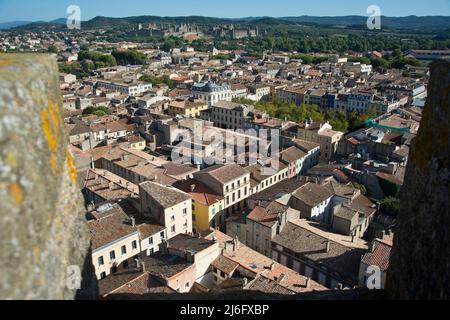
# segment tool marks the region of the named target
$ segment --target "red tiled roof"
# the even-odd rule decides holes
[[[383,172],[380,171],[376,173],[376,176],[381,179],[391,182],[397,185],[402,185],[403,183],[393,175]]]
[[[217,194],[208,187],[202,183],[196,180],[191,179],[187,180],[181,181],[176,182],[173,186],[191,195],[194,201],[201,203],[205,205],[209,206],[218,202],[224,199],[223,197]],[[192,192],[191,185],[194,189]]]
[[[212,262],[211,265],[215,268],[223,272],[228,275],[232,273],[238,266],[239,268],[239,264],[222,255],[220,255],[217,259]]]
[[[380,267],[381,271],[385,271],[389,268],[390,258],[392,247],[384,243],[377,241],[376,241],[374,245],[375,245],[374,251],[373,252],[369,252],[365,254],[362,260],[363,263],[370,266],[376,266]]]

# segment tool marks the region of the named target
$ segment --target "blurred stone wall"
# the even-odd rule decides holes
[[[0,299],[67,299],[95,297],[96,283],[90,270],[89,241],[85,220],[85,214],[81,194],[77,186],[77,179],[74,159],[68,147],[68,139],[65,134],[59,89],[58,69],[55,58],[49,55],[0,54],[0,264]],[[85,275],[81,290],[77,290],[77,267]]]
[[[428,97],[424,111],[420,129],[411,149],[411,153],[402,190],[400,214],[398,218],[398,229],[395,235],[391,264],[387,279],[387,289],[388,297],[394,299],[450,299],[450,169],[449,165],[450,147],[450,62],[437,61],[432,63]]]

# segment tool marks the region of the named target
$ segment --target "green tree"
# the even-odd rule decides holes
[[[152,84],[154,86],[164,83],[171,89],[175,87],[173,80],[172,80],[167,76],[160,77],[156,77],[149,75],[143,75],[139,80],[144,82]]]
[[[86,108],[85,108],[82,113],[83,116],[95,115],[100,117],[105,116],[110,114],[110,111],[105,107],[96,107],[90,106]]]
[[[141,65],[145,64],[146,58],[145,54],[139,52],[134,50],[128,50],[126,51],[114,51],[113,50],[112,55],[116,60],[119,65]]]
[[[58,53],[58,49],[55,45],[51,45],[49,46],[47,51],[50,53],[58,54],[56,53]]]
[[[349,58],[348,56],[348,61],[351,62],[360,62],[362,64],[370,64],[371,62],[371,60],[369,58],[365,57],[358,57],[350,56]]]
[[[354,188],[360,190],[362,195],[365,195],[367,192],[367,188],[362,184],[356,182],[352,182],[351,185]]]
[[[381,58],[372,58],[370,61],[370,62],[374,68],[388,68],[389,66],[389,61],[385,59]]]
[[[381,202],[381,204],[380,209],[382,213],[393,217],[397,217],[399,213],[400,209],[400,199],[395,197],[385,197]]]

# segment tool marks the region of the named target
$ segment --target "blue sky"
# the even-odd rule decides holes
[[[376,4],[381,8],[382,14],[387,16],[428,15],[450,15],[450,0],[330,0],[227,0],[223,1],[210,0],[84,0],[0,0],[0,22],[23,20],[27,21],[50,20],[67,16],[66,8],[73,3],[81,7],[82,20],[87,20],[99,15],[117,17],[142,15],[175,16],[197,15],[219,17],[274,16],[272,17],[305,15],[326,16],[359,15],[366,15],[366,10],[369,5]]]

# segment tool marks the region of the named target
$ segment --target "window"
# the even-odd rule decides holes
[[[188,281],[185,285],[186,288],[189,288],[190,287],[190,283]]]
[[[105,279],[106,277],[106,272],[102,272],[100,275],[100,279]]]
[[[184,208],[183,211],[183,215],[186,216],[187,214],[187,208]]]
[[[99,256],[101,257],[98,257],[98,265],[100,266],[104,265],[104,260],[103,256]]]
[[[153,237],[150,237],[149,240],[149,244],[152,245],[153,243]]]
[[[150,255],[148,256],[153,255],[154,251],[154,249],[152,248],[148,250],[148,255]]]
[[[171,232],[174,233],[176,232],[176,227],[174,224],[171,228]]]
[[[165,234],[163,230],[160,234],[161,239],[164,239],[165,238]]]
[[[138,242],[134,241],[132,243],[132,248],[133,250],[137,249],[137,243]]]
[[[122,255],[126,255],[127,252],[126,247],[125,245],[121,247],[121,251]]]
[[[171,222],[174,222],[175,221],[175,217],[173,214],[171,217]]]
[[[116,259],[115,252],[114,250],[110,252],[110,258],[111,260],[115,260]]]

